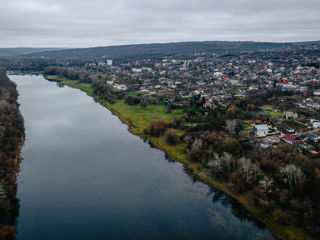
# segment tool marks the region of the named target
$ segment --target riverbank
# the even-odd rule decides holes
[[[95,95],[92,88],[89,84],[78,83],[74,81],[66,79],[60,79],[55,76],[48,76],[47,80],[55,80],[72,87],[77,88],[82,90],[106,107],[123,122],[129,126],[129,131],[132,133],[150,141],[154,145],[168,154],[168,156],[174,160],[181,162],[189,169],[191,173],[201,181],[222,191],[237,200],[251,213],[257,218],[266,224],[278,239],[312,239],[312,237],[307,235],[303,230],[299,229],[293,224],[288,226],[284,226],[278,223],[278,215],[283,215],[283,212],[279,211],[275,214],[267,213],[264,209],[256,207],[252,205],[249,197],[245,195],[236,194],[230,191],[227,186],[228,183],[218,182],[208,176],[202,167],[201,164],[188,161],[186,150],[184,143],[172,146],[166,144],[164,137],[157,138],[146,135],[143,130],[148,126],[150,120],[157,120],[161,119],[168,120],[173,116],[180,113],[179,112],[175,112],[168,114],[162,106],[152,107],[148,106],[144,109],[139,106],[135,107],[125,104],[123,100],[117,100],[113,105]],[[179,132],[180,136],[183,132]]]
[[[7,77],[4,69],[0,69],[0,174],[1,172],[0,181],[0,240],[5,239],[16,239],[15,222],[18,215],[18,201],[16,197],[17,189],[17,175],[19,171],[21,158],[20,157],[21,150],[24,140],[24,125],[22,116],[19,110],[19,106],[17,100],[18,93],[15,84],[11,81]]]

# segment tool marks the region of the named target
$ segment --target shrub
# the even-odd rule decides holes
[[[168,127],[169,123],[167,121],[161,120],[157,120],[159,121],[151,121],[147,130],[146,129],[147,134],[152,135],[150,136],[155,136],[157,137],[163,135],[166,130]]]
[[[171,128],[169,129],[167,129],[164,135],[167,143],[173,145],[177,144],[179,141],[179,137],[175,130]]]

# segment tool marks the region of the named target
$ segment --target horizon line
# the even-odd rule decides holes
[[[32,47],[28,46],[10,47],[0,47],[0,49],[21,49],[25,48],[30,49],[39,49],[43,48],[54,49],[81,49],[92,48],[113,47],[129,46],[136,45],[142,45],[163,44],[168,44],[189,43],[195,43],[216,42],[241,42],[262,43],[274,43],[278,44],[295,43],[303,43],[320,42],[320,38],[319,40],[315,40],[295,41],[264,41],[244,40],[199,40],[181,41],[161,42],[156,42],[136,43],[131,43],[104,45],[100,45],[81,47],[47,47]]]

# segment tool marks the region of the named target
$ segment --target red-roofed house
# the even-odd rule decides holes
[[[285,134],[282,138],[282,140],[290,144],[294,144],[297,140],[297,136],[289,134]]]
[[[288,85],[288,83],[286,82],[280,82],[281,85]]]

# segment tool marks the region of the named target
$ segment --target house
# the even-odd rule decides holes
[[[297,136],[289,134],[285,134],[282,138],[282,140],[290,144],[294,144],[297,140]]]
[[[303,137],[308,140],[312,141],[317,142],[320,140],[320,135],[316,132],[313,133],[311,132],[303,134],[302,133],[302,137]]]
[[[320,153],[316,151],[311,149],[310,151],[309,149],[309,153],[311,153],[313,155],[318,155]]]
[[[113,62],[112,60],[108,59],[107,61],[107,65],[110,66],[112,66]]]
[[[126,91],[128,88],[124,85],[116,85],[115,87],[119,90]]]
[[[257,137],[263,137],[267,136],[268,132],[269,129],[267,124],[257,124],[256,126],[255,124],[254,130],[256,134]]]
[[[279,137],[275,136],[269,136],[265,139],[266,141],[267,142],[268,142],[274,145],[278,144],[280,141]]]
[[[311,123],[313,128],[319,128],[320,126],[320,121],[316,119],[311,119],[310,122]]]
[[[269,146],[271,145],[266,142],[262,142],[261,144],[260,142],[260,147],[265,149],[269,147],[271,147]]]
[[[142,69],[140,68],[132,68],[132,70],[131,68],[132,72],[137,73],[141,73],[142,71]]]
[[[203,104],[203,108],[215,108],[216,106],[216,105],[210,102],[206,102]]]
[[[315,91],[312,93],[316,96],[320,96],[320,89],[319,89]]]
[[[287,119],[297,119],[298,118],[298,114],[293,112],[284,112],[283,117]]]
[[[289,127],[283,129],[288,133],[295,133],[295,130],[293,128]]]

